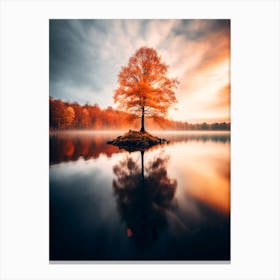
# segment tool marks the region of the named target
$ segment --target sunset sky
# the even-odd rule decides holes
[[[76,101],[81,104],[99,104],[102,109],[111,106],[116,108],[113,99],[114,90],[118,87],[117,77],[121,67],[127,65],[129,57],[133,55],[137,49],[143,46],[153,47],[157,50],[163,61],[169,65],[168,77],[177,77],[180,83],[175,92],[178,102],[174,107],[169,110],[169,117],[174,120],[193,122],[215,122],[230,121],[230,20],[207,20],[50,20],[50,96],[71,102]]]

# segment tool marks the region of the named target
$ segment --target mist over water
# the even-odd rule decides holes
[[[142,153],[138,151],[130,153],[105,143],[122,133],[118,132],[82,132],[50,133],[50,260],[230,260],[230,132],[152,132],[152,134],[168,139],[171,143],[156,146]]]

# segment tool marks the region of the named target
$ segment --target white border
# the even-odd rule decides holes
[[[279,1],[101,1],[1,1],[1,182],[1,247],[0,279],[143,279],[147,278],[160,279],[279,279],[279,160]],[[48,18],[230,18],[232,30],[231,68],[232,72],[232,99],[231,106],[232,128],[232,183],[231,187],[232,207],[232,255],[230,264],[172,264],[168,265],[152,264],[67,264],[61,265],[49,264],[48,257],[48,86]]]

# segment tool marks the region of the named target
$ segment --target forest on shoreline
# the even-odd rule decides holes
[[[98,104],[91,105],[87,104],[85,105],[81,105],[76,102],[65,102],[61,100],[50,97],[49,102],[49,120],[50,130],[82,129],[107,130],[119,129],[117,130],[130,129],[139,130],[140,126],[140,122],[139,117],[133,114],[117,110],[114,109],[110,106],[105,109],[101,109]],[[230,131],[230,123],[223,122],[221,123],[205,123],[207,122],[193,124],[186,122],[169,120],[162,117],[145,118],[145,126],[147,130],[215,130]]]

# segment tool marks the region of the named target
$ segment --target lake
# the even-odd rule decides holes
[[[106,143],[123,132],[66,131],[64,132],[50,132],[50,166],[49,170],[50,190],[50,260],[230,260],[230,133],[213,131],[201,132],[150,132],[155,135],[170,140],[170,143],[156,146],[144,152],[128,152]]]

